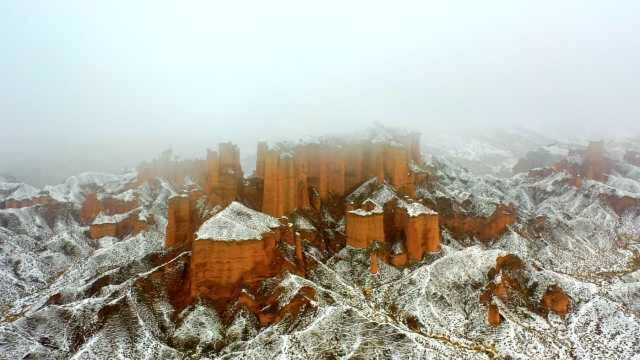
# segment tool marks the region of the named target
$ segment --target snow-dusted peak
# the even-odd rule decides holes
[[[260,212],[251,209],[238,202],[232,202],[231,204],[208,220],[200,227],[196,234],[198,240],[229,241],[251,240],[262,239],[262,235],[281,225],[276,218]]]

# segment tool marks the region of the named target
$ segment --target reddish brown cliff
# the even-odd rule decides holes
[[[633,150],[627,150],[623,158],[625,162],[632,164],[632,165],[640,167],[640,152]]]
[[[541,303],[542,308],[546,311],[551,311],[559,315],[566,315],[570,311],[571,301],[570,297],[557,285],[551,285],[546,291],[542,298]]]
[[[454,212],[449,206],[439,208],[440,217],[440,221],[451,233],[455,238],[474,237],[481,241],[490,241],[498,238],[507,231],[508,226],[514,224],[517,218],[516,206],[499,204],[491,216],[485,217]]]
[[[184,195],[175,196],[169,199],[168,206],[168,220],[166,232],[165,245],[167,248],[190,247],[193,241],[195,232],[199,223],[199,219],[195,207],[195,195],[183,194]]]
[[[101,213],[105,215],[113,215],[126,213],[141,206],[135,198],[131,197],[130,199],[119,199],[121,198],[106,196],[99,199],[96,193],[89,193],[86,197],[80,211],[80,219],[82,224],[91,224],[97,216]]]
[[[153,224],[153,220],[150,216],[143,213],[141,209],[137,209],[124,214],[111,215],[111,216],[101,213],[90,226],[89,231],[90,238],[97,239],[104,237],[116,237],[122,239],[128,236],[137,234],[148,229],[149,226]]]
[[[347,245],[355,248],[364,249],[368,248],[374,241],[385,242],[383,209],[378,205],[370,201],[363,204],[362,208],[348,211],[346,215],[346,227]]]
[[[191,275],[191,296],[195,298],[202,297],[217,301],[222,301],[238,297],[242,285],[250,285],[276,275],[282,267],[277,264],[281,261],[277,245],[280,240],[279,223],[276,219],[264,214],[252,210],[237,202],[232,202],[229,206],[202,224],[197,233],[197,237],[192,246]]]
[[[241,193],[243,174],[240,163],[240,157],[238,147],[230,143],[220,143],[217,152],[207,149],[206,172],[206,180],[204,190],[208,197],[209,204],[220,204],[225,205],[239,198]]]
[[[601,140],[597,142],[590,142],[585,150],[571,150],[568,157],[553,165],[552,169],[556,171],[564,171],[571,176],[576,187],[581,187],[583,180],[586,179],[602,182],[606,182],[613,167],[612,161],[606,155],[604,144]]]

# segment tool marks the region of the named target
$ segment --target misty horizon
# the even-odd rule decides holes
[[[613,5],[590,1],[540,2],[525,4],[425,4],[415,1],[391,7],[367,3],[307,5],[291,2],[247,6],[198,2],[186,5],[117,1],[99,4],[65,1],[54,4],[10,2],[0,5],[0,38],[5,52],[0,60],[0,116],[3,136],[0,145],[0,172],[38,186],[59,182],[82,171],[116,171],[156,157],[162,150],[170,148],[182,158],[204,158],[205,149],[227,140],[239,145],[242,158],[251,158],[259,138],[274,142],[327,134],[357,132],[376,122],[421,132],[423,147],[437,134],[525,128],[562,138],[602,139],[640,135],[638,95],[640,53],[638,24],[639,4],[626,0]]]

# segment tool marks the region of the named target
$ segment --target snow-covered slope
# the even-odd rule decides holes
[[[315,289],[315,298],[296,316],[261,329],[255,316],[236,305],[236,312],[219,314],[203,301],[179,311],[169,294],[189,264],[190,252],[172,253],[163,248],[168,199],[177,192],[164,180],[130,188],[133,175],[84,174],[44,189],[64,205],[52,218],[44,206],[0,210],[0,359],[38,358],[49,359],[237,359],[325,359],[329,358],[402,359],[479,359],[502,358],[531,359],[638,359],[640,346],[640,209],[631,208],[619,214],[603,199],[606,194],[640,198],[640,169],[629,164],[618,166],[606,184],[586,180],[581,188],[574,188],[562,172],[533,178],[525,174],[502,178],[470,172],[449,159],[436,157],[432,163],[437,180],[417,191],[427,202],[442,197],[453,200],[462,210],[482,215],[491,214],[498,203],[514,203],[518,210],[518,221],[500,238],[490,243],[455,240],[444,230],[442,253],[428,255],[422,262],[400,271],[381,261],[379,275],[370,275],[369,253],[347,247],[332,255],[305,242],[305,255],[310,267],[306,277],[288,273],[269,280],[266,286],[280,289],[278,302],[285,305],[304,287]],[[572,310],[567,316],[545,315],[521,305],[495,300],[504,320],[497,329],[487,325],[487,309],[479,299],[497,257],[516,253],[526,263],[532,302],[539,303],[547,286],[558,284],[572,299]],[[79,225],[77,216],[87,185],[111,196],[135,196],[155,223],[148,231],[120,240],[114,238],[96,242],[85,237],[87,228]],[[389,194],[383,186],[373,197],[383,203]],[[308,219],[295,219],[307,229],[315,229]],[[340,224],[330,223],[323,231],[340,231]],[[233,228],[242,219],[231,217]]]

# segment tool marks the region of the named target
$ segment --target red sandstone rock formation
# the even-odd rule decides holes
[[[96,193],[90,193],[86,197],[80,212],[80,217],[81,223],[87,225],[92,223],[97,216],[101,213],[105,215],[113,215],[126,213],[141,206],[137,200],[123,200],[113,197],[106,197],[99,199]]]
[[[440,251],[441,235],[439,224],[439,215],[421,205],[422,211],[413,212],[405,207],[398,207],[394,212],[394,227],[400,230],[404,236],[404,244],[407,254],[407,261],[411,263],[421,261],[425,253],[434,253]],[[416,206],[407,203],[407,206]]]
[[[239,198],[241,191],[243,175],[240,163],[239,150],[236,146],[230,143],[220,143],[217,152],[207,149],[205,192],[208,196],[209,204],[227,204]]]
[[[3,207],[7,209],[16,209],[34,206],[39,205],[47,205],[52,203],[55,201],[47,195],[40,195],[32,198],[18,200],[11,198],[6,200]]]
[[[541,303],[542,308],[546,311],[551,311],[559,315],[566,315],[570,311],[571,301],[570,297],[557,285],[551,285],[546,291],[542,298]]]
[[[496,327],[500,325],[502,321],[502,317],[500,313],[499,312],[498,307],[493,303],[491,303],[488,308],[487,319],[488,322],[491,326]]]
[[[206,175],[207,165],[206,161],[202,160],[178,160],[174,158],[171,150],[166,150],[161,155],[159,159],[156,159],[149,163],[144,162],[138,166],[137,184],[141,184],[145,182],[150,181],[158,177],[164,178],[175,186],[182,187],[185,183],[185,179],[188,177],[199,184],[204,184]]]
[[[199,217],[195,209],[195,203],[196,195],[184,195],[175,196],[169,199],[168,208],[168,220],[166,232],[165,245],[167,248],[190,247],[193,241],[195,232],[199,224]]]
[[[278,264],[280,257],[277,245],[280,240],[280,223],[274,218],[250,209],[239,203],[233,201],[229,206],[205,222],[197,232],[197,239],[193,241],[192,248],[191,273],[191,294],[193,298],[201,297],[210,299],[214,301],[227,300],[238,296],[242,285],[255,283],[277,274],[281,268]]]
[[[364,249],[368,248],[375,240],[383,242],[385,241],[383,208],[371,201],[364,203],[362,208],[348,211],[346,215],[346,223],[347,245],[355,248]]]
[[[153,224],[153,220],[149,216],[142,215],[141,210],[135,210],[127,213],[110,216],[102,214],[96,218],[89,228],[89,236],[93,239],[97,239],[108,236],[122,239],[127,236],[137,234],[148,229],[149,225]]]
[[[615,194],[600,194],[600,198],[616,212],[621,217],[628,209],[635,208],[640,208],[640,199],[628,196],[619,196]]]
[[[474,237],[481,241],[488,241],[496,239],[506,232],[508,225],[514,224],[517,218],[516,208],[512,205],[507,205],[499,204],[492,215],[488,217],[484,217],[464,214],[453,212],[450,207],[439,209],[441,223],[451,232],[453,236],[460,238],[468,236]]]
[[[553,165],[552,169],[556,171],[565,171],[573,178],[573,182],[576,187],[581,187],[584,179],[587,179],[602,182],[606,182],[613,167],[610,159],[606,157],[606,153],[604,147],[604,143],[601,141],[597,142],[590,142],[585,151],[573,150],[569,152],[569,157]]]
[[[262,211],[268,214],[279,217],[287,214],[296,209],[306,209],[310,208],[307,177],[308,164],[305,149],[297,149],[294,155],[290,153],[286,153],[276,150],[270,150],[261,144],[258,150],[261,154],[258,159],[257,168],[261,169],[257,174],[262,174],[263,182]]]

